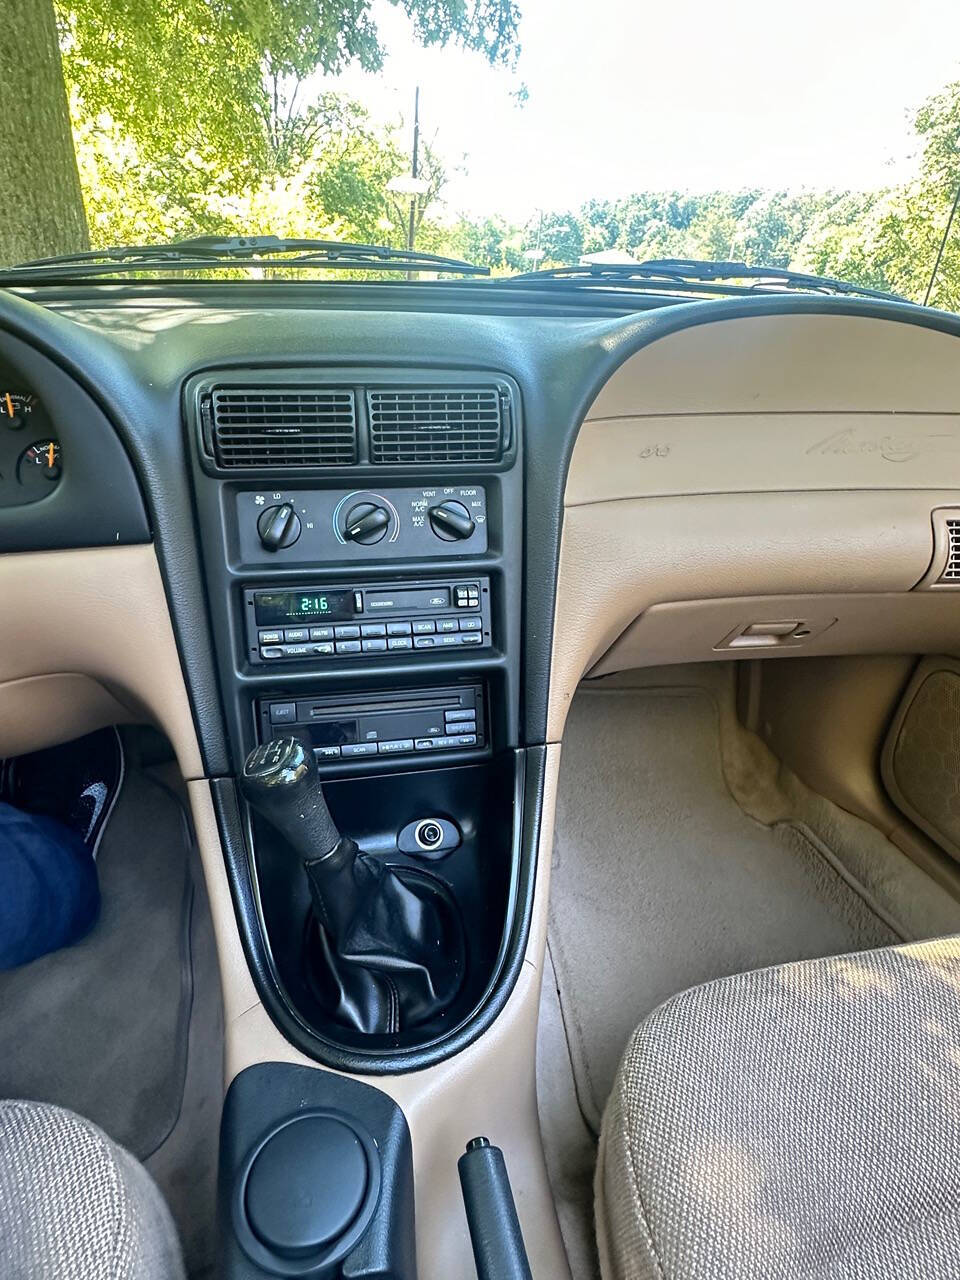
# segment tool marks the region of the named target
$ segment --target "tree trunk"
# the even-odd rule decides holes
[[[0,263],[11,264],[32,258],[82,250],[90,246],[68,109],[53,0],[0,0]]]

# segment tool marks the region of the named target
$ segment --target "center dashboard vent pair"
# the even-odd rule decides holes
[[[223,469],[334,467],[370,463],[379,466],[499,462],[509,446],[510,398],[505,385],[414,385],[361,388],[334,385],[223,383],[207,386],[198,398],[205,452]]]

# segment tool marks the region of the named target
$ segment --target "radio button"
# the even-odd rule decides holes
[[[359,639],[360,635],[360,628],[356,625],[343,625],[334,627],[334,635],[336,640],[352,640]]]
[[[456,722],[474,720],[476,713],[474,709],[465,709],[463,710],[450,710],[445,712],[445,721],[449,724]]]
[[[438,646],[449,647],[454,647],[458,646],[462,643],[464,638],[459,634],[446,634],[436,637]]]
[[[341,757],[369,756],[377,754],[378,744],[375,742],[363,742],[365,743],[345,744],[341,747]]]
[[[479,585],[475,583],[470,583],[455,586],[455,603],[457,608],[474,608],[479,606]]]
[[[481,631],[483,625],[482,618],[478,616],[472,616],[470,617],[462,617],[458,620],[459,624],[459,628],[461,632],[476,631]]]
[[[303,658],[311,656],[313,651],[313,647],[307,644],[286,644],[281,647],[281,652],[284,657],[291,658]]]
[[[289,643],[298,643],[305,642],[310,638],[308,628],[286,628],[284,632],[284,640]]]
[[[443,633],[450,633],[458,631],[458,618],[442,618],[437,620],[436,627],[438,632]]]
[[[281,658],[284,656],[283,648],[279,646],[266,646],[260,648],[260,655],[263,660],[273,660]]]
[[[448,730],[460,734],[476,734],[476,722],[470,721],[447,726]]]
[[[458,746],[472,746],[477,744],[477,738],[475,734],[468,734],[470,735],[459,736],[456,741]]]
[[[388,649],[392,651],[399,650],[410,650],[413,646],[412,639],[408,636],[392,638],[387,640]]]
[[[309,639],[312,641],[330,641],[334,639],[334,628],[331,626],[319,626],[309,628]]]
[[[269,709],[269,716],[271,724],[283,724],[296,722],[296,702],[285,702],[283,703],[271,703]]]
[[[386,624],[386,632],[388,636],[410,636],[412,628],[410,621],[404,621],[402,622],[390,622]]]
[[[412,622],[413,635],[432,635],[436,629],[436,623],[432,620],[421,620]]]
[[[410,751],[414,749],[413,739],[403,739],[383,742],[378,743],[378,750],[379,754],[392,754]]]
[[[279,630],[260,630],[258,637],[260,645],[270,645],[282,643],[283,638],[283,633]]]
[[[381,652],[386,650],[387,646],[387,640],[374,638],[372,639],[365,639],[361,641],[362,648],[362,652],[366,653],[371,652]]]
[[[354,590],[354,612],[359,614],[363,612],[364,604],[362,592],[359,590]]]
[[[340,746],[326,746],[322,747],[314,748],[314,752],[317,757],[321,759],[329,759],[340,758],[341,754],[341,750]]]
[[[415,746],[416,750],[428,750],[435,749],[436,741],[431,738],[419,738],[415,740]]]
[[[362,638],[373,637],[384,637],[386,633],[385,625],[381,623],[360,624],[360,634]]]
[[[361,640],[352,640],[340,641],[338,640],[336,644],[336,651],[337,655],[361,653]]]
[[[335,651],[333,642],[325,642],[312,645],[312,652],[318,656],[332,656]]]
[[[438,638],[432,635],[419,635],[414,638],[414,647],[417,649],[423,649],[432,648],[436,646]]]
[[[477,632],[469,632],[460,636],[460,642],[464,645],[481,645],[483,642],[483,637],[481,633]]]

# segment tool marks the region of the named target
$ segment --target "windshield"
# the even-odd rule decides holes
[[[0,0],[5,55],[0,83],[0,158],[7,188],[0,210],[0,266],[124,245],[151,246],[197,237],[270,236],[376,245],[457,259],[488,268],[492,278],[586,264],[614,267],[663,259],[721,261],[822,276],[947,309],[960,306],[960,5],[914,0],[908,10],[883,0],[808,0],[801,10],[760,0],[676,0],[668,6],[632,0],[284,0],[30,0]],[[427,259],[410,265],[396,258],[393,272],[442,279]],[[309,266],[336,275],[337,263],[314,255]],[[251,274],[283,274],[279,263]]]

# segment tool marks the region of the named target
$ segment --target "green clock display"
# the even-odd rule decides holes
[[[353,590],[336,590],[327,592],[316,591],[304,592],[257,592],[254,597],[257,626],[281,626],[300,623],[318,618],[340,621],[353,618],[355,614]]]

